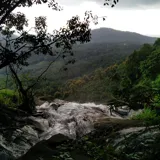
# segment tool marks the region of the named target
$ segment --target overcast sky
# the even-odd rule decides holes
[[[95,29],[93,28],[107,27],[125,31],[130,31],[135,32],[146,35],[153,36],[160,36],[160,0],[118,0],[120,1],[115,8],[111,8],[105,7],[103,6],[104,0],[56,0],[63,6],[64,10],[60,12],[59,12],[48,9],[48,7],[44,5],[33,7],[28,9],[28,8],[19,9],[19,10],[24,12],[30,20],[30,25],[32,26],[34,19],[35,16],[47,16],[49,29],[50,31],[56,29],[57,29],[65,25],[67,20],[71,18],[71,17],[75,15],[79,15],[83,18],[85,10],[92,10],[94,14],[96,14],[99,16],[107,16],[107,17],[106,21],[104,21],[100,20],[98,25],[96,25],[96,26],[92,24],[92,28]]]

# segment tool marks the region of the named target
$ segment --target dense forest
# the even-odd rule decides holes
[[[159,106],[159,54],[159,39],[153,44],[144,44],[144,45],[128,43],[124,44],[125,43],[92,43],[74,47],[75,56],[74,57],[76,61],[74,64],[64,64],[65,60],[60,59],[55,62],[48,70],[38,84],[34,88],[35,97],[41,97],[44,99],[49,100],[55,98],[65,99],[74,101],[85,102],[89,102],[91,101],[103,103],[105,104],[112,100],[125,102],[123,103],[133,108],[142,108],[145,106],[153,107],[154,106]],[[52,57],[46,56],[46,58],[42,56],[33,56],[30,60],[30,66],[22,68],[24,69],[18,74],[24,86],[28,86],[36,81],[38,75],[43,72],[43,68],[46,68]],[[1,88],[9,88],[1,90],[1,101],[16,107],[21,101],[16,90],[16,87],[14,82],[10,76],[5,77],[5,70],[1,72]],[[15,97],[16,101],[12,101]]]
[[[160,107],[160,89],[159,91],[160,85],[160,57],[159,53],[160,45],[160,41],[159,39],[152,45],[148,44],[144,44],[140,49],[135,51],[130,55],[121,63],[116,63],[108,67],[104,68],[100,68],[96,69],[93,73],[76,79],[70,80],[55,94],[61,96],[61,98],[66,98],[71,100],[84,101],[93,101],[102,102],[106,103],[111,100],[120,100],[126,103],[132,108],[151,107]]]
[[[101,29],[92,30],[91,35],[91,42],[84,44],[78,44],[73,47],[73,59],[69,59],[65,56],[56,60],[48,69],[49,64],[53,62],[56,56],[46,55],[41,54],[39,55],[32,55],[27,61],[29,65],[25,66],[21,66],[21,70],[17,70],[18,75],[20,75],[19,79],[22,81],[22,84],[27,86],[35,82],[38,76],[47,68],[45,73],[37,84],[35,85],[34,90],[36,96],[43,96],[47,97],[49,96],[54,97],[54,94],[57,92],[58,88],[69,80],[75,78],[90,74],[99,67],[104,68],[108,67],[113,64],[118,63],[122,61],[135,50],[140,48],[144,42],[148,42],[150,44],[154,43],[156,38],[149,37],[141,35],[136,33],[119,31],[117,30],[106,28],[99,28]],[[5,88],[10,89],[16,91],[17,89],[11,75],[6,69],[1,69],[0,74],[0,79],[1,83],[0,84],[1,88]],[[57,49],[54,47],[55,51]],[[8,75],[6,79],[7,73]]]

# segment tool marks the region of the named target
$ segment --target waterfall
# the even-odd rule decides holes
[[[56,100],[51,103],[47,102],[46,102],[40,106],[36,106],[36,110],[37,110],[36,114],[29,117],[23,117],[27,122],[27,124],[21,128],[17,129],[15,129],[12,133],[11,132],[9,137],[3,134],[0,134],[0,147],[2,147],[6,152],[10,153],[16,157],[18,157],[24,154],[34,145],[38,142],[42,140],[46,140],[59,133],[69,137],[69,138],[76,139],[77,136],[82,136],[94,130],[94,126],[93,125],[96,120],[100,118],[106,117],[110,117],[109,107],[105,105],[100,105],[102,104],[97,105],[94,103],[83,103],[83,104],[72,102],[67,102],[59,100]],[[112,115],[116,118],[120,118],[121,117],[115,114],[114,114]]]

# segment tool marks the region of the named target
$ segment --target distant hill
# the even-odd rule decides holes
[[[92,39],[90,43],[84,44],[75,45],[73,48],[74,53],[74,57],[77,63],[70,65],[67,66],[68,70],[66,71],[63,70],[64,67],[66,62],[65,59],[60,59],[55,62],[50,68],[46,75],[50,82],[52,82],[57,81],[55,82],[65,81],[69,79],[81,76],[92,73],[94,70],[100,67],[105,68],[115,63],[118,63],[123,60],[129,55],[133,53],[133,51],[138,49],[145,43],[153,43],[157,39],[155,38],[145,36],[135,33],[119,31],[113,29],[105,28],[99,28],[101,29],[96,29],[92,31]],[[50,56],[45,56],[42,54],[38,55],[33,55],[29,60],[30,64],[26,69],[25,67],[24,72],[28,71],[34,74],[34,76],[40,75],[43,71],[54,58]],[[5,70],[0,70],[0,78],[5,76]]]
[[[154,43],[156,39],[157,38],[151,37],[150,37],[139,34],[138,33],[121,31],[109,28],[98,28],[100,29],[96,29],[92,30],[92,38],[91,42],[94,43],[122,43],[120,42],[127,43],[135,43],[139,44],[150,43]]]

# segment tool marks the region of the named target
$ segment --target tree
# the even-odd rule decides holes
[[[53,1],[39,1],[25,0],[27,1],[22,0],[16,1],[18,0],[11,0],[9,1],[1,1],[0,8],[0,12],[1,18],[0,22],[1,28],[1,33],[3,36],[3,40],[0,44],[0,69],[1,69],[7,66],[9,68],[13,78],[14,79],[21,97],[22,97],[23,105],[25,105],[24,110],[31,112],[33,107],[31,99],[33,99],[31,93],[31,89],[35,86],[36,82],[26,88],[24,88],[22,83],[19,77],[18,78],[17,70],[21,70],[23,66],[30,65],[27,61],[29,57],[30,57],[34,54],[42,54],[47,55],[47,54],[51,55],[55,57],[53,63],[57,58],[61,57],[63,58],[68,57],[68,63],[74,63],[73,55],[72,50],[72,46],[77,43],[84,43],[90,41],[90,37],[91,37],[89,25],[92,14],[91,12],[85,12],[85,18],[82,22],[78,16],[73,17],[67,22],[66,27],[60,29],[59,31],[55,30],[54,29],[53,34],[48,33],[47,30],[46,17],[36,17],[35,19],[34,34],[31,33],[24,28],[28,26],[28,21],[26,17],[23,13],[11,13],[15,8],[21,6],[25,7],[29,7],[35,4],[48,3],[48,5],[54,9],[58,9],[58,5]],[[61,48],[62,50],[61,52],[57,52],[54,48]],[[44,72],[37,78],[39,79],[47,69],[44,69]]]
[[[107,5],[113,7],[111,8],[115,7],[115,5],[120,1],[118,0],[105,0],[104,6],[105,5]]]
[[[55,0],[1,0],[0,3],[0,17],[1,17],[0,21],[0,25],[5,24],[5,23],[10,15],[14,15],[11,13],[18,7],[30,7],[34,5],[34,4],[39,5],[44,4],[42,3],[47,3],[49,7],[55,10],[61,10],[61,8]]]
[[[30,29],[29,32],[26,28],[28,25],[28,21],[26,17],[23,13],[18,12],[17,14],[12,12],[18,7],[30,7],[34,5],[40,5],[47,2],[49,8],[56,10],[62,10],[58,3],[53,0],[11,0],[5,1],[7,0],[1,0],[0,5],[0,31],[3,36],[3,40],[0,44],[0,69],[5,67],[9,67],[10,71],[15,82],[22,97],[23,103],[26,107],[22,108],[27,111],[31,111],[33,107],[32,102],[30,102],[32,95],[30,90],[34,87],[36,83],[34,83],[30,86],[24,89],[23,85],[16,71],[21,70],[23,66],[28,66],[29,64],[27,61],[29,57],[30,57],[34,54],[42,54],[46,55],[48,54],[54,56],[55,58],[53,62],[60,57],[64,58],[68,57],[68,63],[74,63],[75,61],[73,57],[72,46],[77,43],[84,43],[90,41],[91,35],[89,25],[92,19],[93,19],[96,24],[97,18],[98,17],[94,17],[91,11],[86,11],[84,20],[82,22],[78,16],[73,17],[67,22],[66,27],[61,28],[60,31],[54,30],[52,34],[47,32],[47,28],[46,17],[41,16],[39,17],[35,17],[35,26],[33,26],[34,33],[31,34]],[[61,52],[57,52],[54,47],[63,49]],[[38,77],[38,81],[43,74],[47,69],[45,69],[43,73]],[[114,0],[113,4],[115,4],[119,1]],[[107,5],[112,0],[107,0]]]
[[[20,82],[20,78],[19,80],[17,73],[14,68],[21,70],[23,66],[25,66],[29,65],[27,61],[27,60],[31,55],[36,54],[44,54],[44,55],[48,54],[53,56],[56,58],[51,63],[49,66],[58,58],[60,57],[64,58],[68,58],[68,63],[73,63],[75,62],[73,57],[72,46],[78,42],[79,43],[84,43],[89,41],[91,34],[90,36],[89,19],[85,19],[82,23],[77,15],[67,22],[67,24],[65,28],[61,28],[60,31],[55,31],[55,33],[51,35],[52,34],[47,33],[47,26],[45,22],[45,18],[44,17],[40,17],[36,19],[36,23],[35,30],[36,35],[31,34],[27,32],[23,29],[23,25],[24,26],[26,21],[22,21],[24,22],[22,26],[19,26],[20,22],[17,22],[17,27],[15,30],[11,22],[14,18],[12,16],[12,20],[8,21],[5,26],[2,30],[2,33],[5,37],[5,42],[0,44],[0,53],[1,51],[0,57],[1,67],[7,65],[8,65],[11,72],[21,94],[23,98],[25,106],[28,99],[27,96],[30,96],[24,92],[29,92],[29,91],[36,84],[34,84],[30,86],[25,90],[23,88],[22,90],[23,86]],[[17,30],[20,33],[18,37],[14,38],[13,39],[14,34]],[[60,52],[55,51],[55,47],[57,48],[61,48],[63,50]],[[44,69],[44,72],[39,76],[37,80],[39,80],[39,79],[47,69]],[[26,109],[28,107],[25,107],[25,111]]]
[[[91,18],[97,21],[97,18],[93,16],[92,12],[85,12],[86,18],[84,22],[80,22],[79,16],[73,17],[68,23],[69,28],[65,29],[63,28],[59,31],[55,31],[51,36],[47,31],[46,17],[39,17],[35,18],[35,31],[36,35],[32,35],[27,32],[29,31],[24,30],[24,26],[28,26],[28,21],[23,13],[11,13],[18,7],[30,7],[34,5],[40,5],[44,3],[48,4],[49,8],[60,11],[62,9],[55,0],[11,0],[5,1],[7,0],[0,0],[0,30],[7,38],[11,38],[14,33],[19,33],[19,38],[9,40],[5,47],[0,44],[1,49],[0,52],[3,54],[0,54],[0,69],[12,63],[25,63],[26,59],[30,57],[32,51],[38,54],[41,52],[47,54],[53,54],[51,45],[56,43],[57,48],[63,45],[64,49],[69,48],[71,51],[71,45],[78,41],[82,42],[89,41],[90,37],[89,23],[89,19]],[[104,5],[111,5],[111,7],[115,6],[118,2],[118,0],[105,0]],[[9,43],[15,43],[14,50],[8,49]],[[21,51],[30,46],[30,50],[24,53]],[[70,43],[67,39],[71,39]],[[16,28],[13,31],[12,28]],[[57,40],[61,41],[57,43]]]

